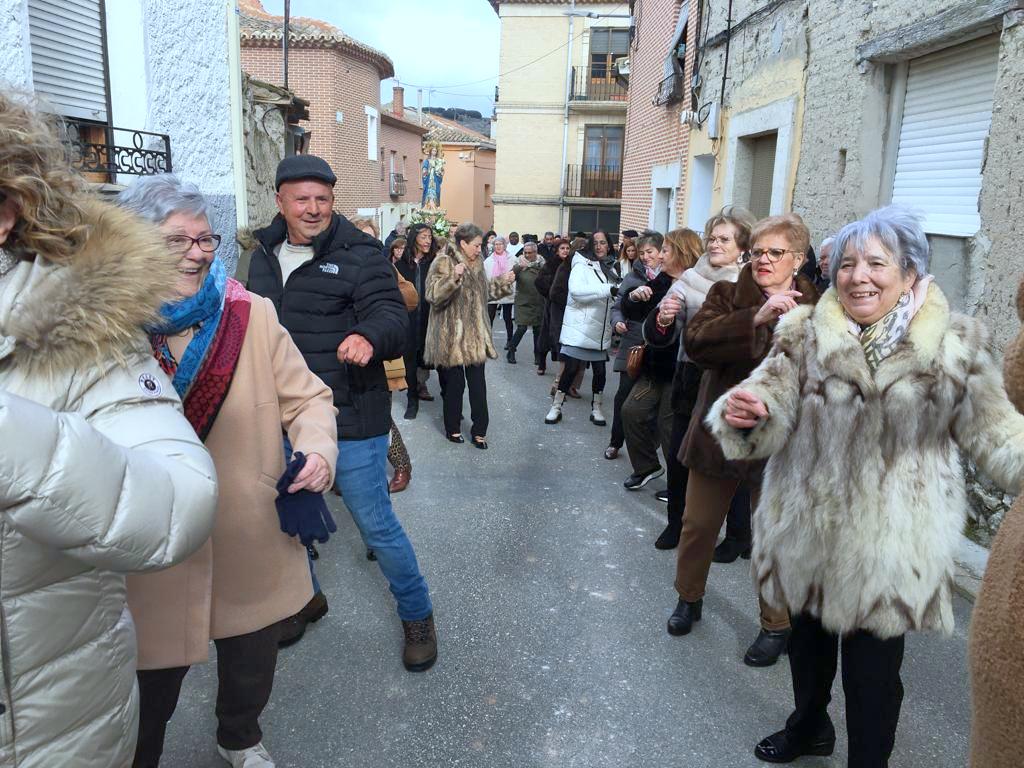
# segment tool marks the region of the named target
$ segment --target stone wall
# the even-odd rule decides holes
[[[243,80],[243,122],[249,226],[254,229],[266,226],[277,213],[274,183],[277,165],[284,158],[287,135],[287,123],[281,108],[268,102],[281,99],[281,92],[247,76]]]

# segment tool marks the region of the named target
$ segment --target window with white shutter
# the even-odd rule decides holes
[[[34,90],[59,113],[68,117],[107,122],[107,82],[105,64],[102,15],[102,0],[28,0],[29,24]]]
[[[984,146],[990,128],[999,46],[999,36],[990,36],[912,60],[909,64],[904,107],[891,202],[908,206],[924,214],[926,233],[969,237],[980,228],[979,204]]]

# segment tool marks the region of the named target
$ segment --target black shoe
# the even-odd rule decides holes
[[[472,441],[473,445],[477,448],[483,450],[487,450],[489,446],[485,438],[481,437],[474,437]]]
[[[407,404],[407,407],[404,414],[404,418],[407,420],[411,420],[416,418],[418,413],[419,401],[418,399],[410,399]]]
[[[511,364],[516,364],[515,349],[509,349],[506,356],[507,362]]]
[[[655,495],[655,499],[660,502],[664,503],[668,503],[669,498],[669,494],[668,489],[664,489],[656,492]]]
[[[451,442],[459,444],[465,443],[464,437],[460,434],[447,434],[446,439]]]
[[[281,622],[281,631],[278,642],[279,648],[285,648],[298,642],[303,636],[309,624],[319,621],[328,611],[328,605],[325,595],[321,592],[317,592],[302,610]]]
[[[655,547],[660,550],[671,550],[678,546],[681,532],[681,522],[677,523],[669,523],[655,542]]]
[[[691,631],[693,623],[701,620],[702,614],[702,599],[694,603],[687,602],[680,598],[675,610],[668,620],[667,625],[667,631],[672,635],[677,636],[686,635]]]
[[[659,466],[650,472],[638,474],[632,474],[622,485],[628,490],[638,490],[654,479],[664,474],[664,469]]]
[[[377,557],[373,549],[368,548],[366,551],[366,559],[369,561],[377,561]]]
[[[771,631],[762,629],[755,640],[747,651],[743,660],[746,665],[754,667],[766,667],[774,665],[782,654],[786,651],[791,631],[789,629],[778,631]]]
[[[826,732],[815,738],[805,741],[797,740],[786,731],[782,730],[765,738],[755,747],[754,754],[760,760],[771,763],[789,763],[803,756],[829,756],[833,753],[835,745],[835,735],[833,729],[831,733]]]
[[[743,542],[727,537],[714,549],[713,562],[718,563],[731,563],[740,558],[749,560],[751,556],[751,546],[750,542]]]

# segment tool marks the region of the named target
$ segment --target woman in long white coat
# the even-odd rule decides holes
[[[132,763],[139,710],[135,684],[136,636],[126,604],[125,573],[163,568],[185,559],[208,539],[217,500],[213,463],[182,413],[177,395],[150,354],[142,326],[153,319],[174,281],[176,259],[167,251],[158,232],[128,214],[84,195],[81,181],[68,166],[54,128],[30,109],[0,94],[0,435],[4,436],[0,459],[0,615],[4,636],[0,674],[0,765],[24,768],[126,768]]]

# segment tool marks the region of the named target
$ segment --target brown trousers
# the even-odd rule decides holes
[[[719,532],[727,516],[731,500],[740,484],[738,480],[711,477],[690,469],[686,495],[686,501],[677,560],[675,587],[680,597],[687,602],[695,602],[703,598]],[[789,628],[788,611],[776,609],[766,604],[759,594],[761,625],[763,629],[776,631]],[[751,507],[756,510],[760,490],[755,484],[751,486]]]

